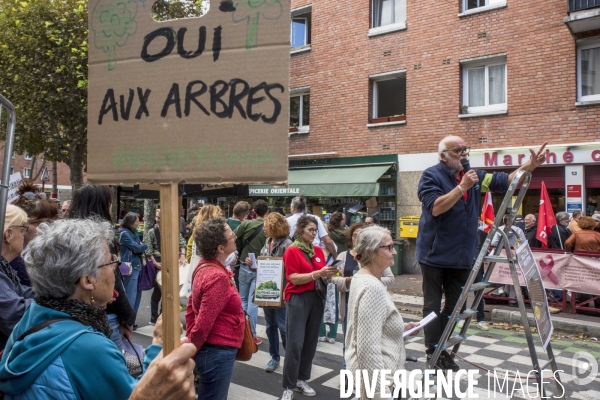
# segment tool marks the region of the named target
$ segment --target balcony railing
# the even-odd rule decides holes
[[[568,11],[571,12],[589,9],[593,8],[600,7],[600,0],[568,0],[568,7],[569,7]]]

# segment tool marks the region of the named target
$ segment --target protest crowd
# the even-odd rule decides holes
[[[338,321],[342,323],[344,345],[342,370],[403,370],[406,358],[403,333],[418,324],[404,322],[388,293],[395,280],[391,270],[396,252],[390,232],[370,219],[347,226],[344,213],[334,212],[327,225],[317,216],[309,214],[303,196],[292,198],[290,216],[262,201],[236,203],[232,218],[225,219],[220,207],[208,203],[189,214],[190,238],[179,235],[179,264],[190,264],[191,278],[187,295],[181,297],[185,312],[185,331],[181,346],[163,358],[162,293],[153,271],[162,269],[160,209],[154,214],[155,224],[142,241],[136,233],[141,217],[130,211],[117,227],[111,216],[112,192],[109,186],[86,185],[76,191],[71,201],[60,204],[44,197],[37,186],[27,183],[21,186],[18,199],[6,207],[0,268],[0,391],[6,399],[53,398],[78,399],[227,399],[236,358],[262,344],[256,332],[259,305],[255,304],[258,256],[283,259],[283,298],[279,305],[264,307],[270,358],[264,369],[269,374],[282,367],[282,399],[289,400],[297,393],[315,397],[315,391],[308,383],[317,346],[336,342]],[[462,169],[461,160],[469,155],[469,148],[461,137],[448,136],[438,144],[439,163],[423,172],[417,192],[422,203],[421,232],[417,240],[417,258],[423,275],[424,315],[432,312],[440,317],[424,327],[427,358],[432,355],[452,312],[471,269],[482,236],[479,227],[481,192],[505,192],[514,174]],[[558,212],[548,246],[571,251],[600,251],[600,213],[590,217]],[[144,350],[131,341],[143,290],[151,291],[151,323],[154,327],[152,345]],[[536,215],[526,215],[522,227],[513,226],[509,239],[511,247],[524,240],[536,248]],[[520,169],[531,172],[544,161],[543,144]],[[444,349],[435,367],[445,370],[459,370],[451,356]],[[479,328],[487,330],[486,323],[478,318]],[[280,343],[286,354],[281,366]],[[512,289],[498,288],[499,296]],[[363,391],[356,396],[367,398]]]

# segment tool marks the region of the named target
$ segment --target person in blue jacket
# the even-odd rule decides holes
[[[141,298],[141,290],[138,290],[138,280],[142,266],[141,256],[147,248],[146,244],[142,243],[137,233],[137,229],[140,223],[138,214],[133,212],[129,212],[124,217],[119,230],[120,234],[120,254],[121,262],[128,263],[131,267],[131,275],[123,274],[123,281],[127,297],[131,305],[137,314]]]
[[[422,209],[417,240],[417,257],[423,276],[424,316],[434,311],[438,317],[424,328],[426,352],[428,364],[470,273],[477,244],[477,232],[482,192],[506,192],[510,183],[518,170],[531,172],[545,161],[545,142],[537,152],[530,149],[531,159],[510,174],[502,173],[491,173],[481,170],[464,171],[460,159],[468,158],[470,149],[463,138],[456,136],[448,136],[440,141],[438,148],[439,163],[426,169],[422,174],[418,187],[418,197],[422,204]],[[439,369],[458,371],[459,367],[444,349],[436,363]],[[441,309],[442,293],[445,297],[445,306]]]
[[[109,222],[98,222],[88,219],[67,219],[54,222],[50,225],[42,223],[38,229],[38,236],[30,242],[23,255],[34,290],[38,296],[27,309],[9,338],[0,363],[0,392],[5,394],[5,400],[28,399],[128,399],[138,381],[129,375],[123,354],[110,339],[111,331],[104,308],[114,299],[114,270],[119,264],[117,257],[110,253],[108,246],[114,235]],[[143,365],[144,371],[162,349],[162,325],[157,323],[153,336],[153,344],[147,348]],[[20,338],[32,328],[38,330]]]
[[[0,265],[0,350],[4,349],[6,343],[14,328],[24,314],[36,295],[33,290],[29,286],[22,284],[17,272],[9,263],[19,256],[23,250],[24,241],[28,228],[27,223],[28,219],[25,211],[16,205],[7,205],[4,217],[4,224],[3,239],[1,248]]]

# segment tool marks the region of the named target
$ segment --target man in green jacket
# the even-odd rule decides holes
[[[256,343],[260,345],[262,340],[256,337],[256,325],[258,314],[258,307],[252,303],[256,281],[256,269],[252,268],[252,264],[248,258],[248,254],[253,253],[257,258],[266,241],[266,236],[263,229],[264,225],[264,217],[268,211],[268,205],[266,201],[262,200],[256,200],[253,205],[253,209],[257,215],[257,219],[244,221],[235,229],[234,233],[237,237],[236,245],[240,256],[239,284],[238,288],[242,301],[243,308],[249,316],[253,335]]]

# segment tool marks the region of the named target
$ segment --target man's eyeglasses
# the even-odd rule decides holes
[[[394,248],[394,245],[392,244],[388,245],[379,246],[379,248],[388,248],[386,249],[390,252],[392,252]]]
[[[15,225],[8,228],[12,228],[14,227],[18,228],[21,228],[21,234],[24,236],[26,234],[28,230],[28,226],[24,225]]]
[[[461,147],[454,149],[450,149],[446,151],[451,151],[458,155],[465,153],[470,153],[470,147],[466,146],[465,147]]]
[[[97,267],[98,269],[103,267],[106,266],[112,265],[112,269],[115,270],[117,265],[119,262],[118,258],[115,254],[111,254],[111,261],[107,263],[101,265]]]

